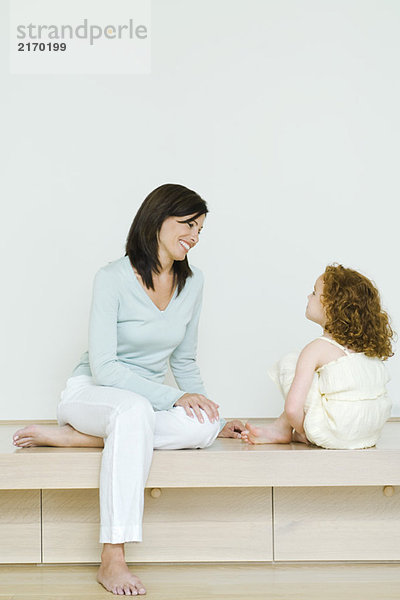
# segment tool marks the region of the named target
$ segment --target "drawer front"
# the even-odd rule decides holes
[[[143,526],[143,543],[126,545],[126,559],[132,562],[265,561],[272,561],[272,488],[164,488],[159,491],[146,490]],[[96,562],[100,559],[98,490],[43,490],[43,562]]]
[[[274,519],[275,561],[328,561],[372,560],[376,561],[391,560],[400,560],[400,488],[390,488],[385,490],[381,487],[323,487],[319,488],[273,488]]]
[[[40,490],[0,490],[0,541],[0,563],[40,563],[41,559],[41,534],[40,511]]]

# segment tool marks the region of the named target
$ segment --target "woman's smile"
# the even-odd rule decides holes
[[[186,251],[189,251],[192,246],[191,244],[190,244],[186,241],[180,239],[179,242],[183,247]]]

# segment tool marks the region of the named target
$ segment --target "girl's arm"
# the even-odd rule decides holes
[[[320,341],[314,340],[303,349],[299,356],[296,367],[295,375],[290,389],[285,402],[285,412],[288,420],[292,427],[300,434],[304,434],[304,430],[303,426],[304,420],[304,408],[307,396],[316,370],[320,365]]]

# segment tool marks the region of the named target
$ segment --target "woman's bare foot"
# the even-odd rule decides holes
[[[102,554],[102,562],[97,575],[98,582],[102,584],[105,589],[117,595],[145,595],[146,591],[141,581],[131,573],[125,561],[124,554],[123,544],[105,544]]]
[[[250,444],[259,444],[278,443],[282,444],[291,442],[292,436],[292,431],[285,428],[280,428],[276,420],[273,424],[262,427],[256,426],[246,423],[246,429],[242,432],[241,436],[244,441]]]
[[[103,438],[85,435],[79,432],[69,425],[61,426],[63,427],[32,424],[17,431],[13,437],[13,442],[16,447],[24,448],[38,446],[73,447],[103,447]]]

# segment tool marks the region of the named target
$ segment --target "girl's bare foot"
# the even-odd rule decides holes
[[[124,557],[123,544],[105,544],[102,556],[102,562],[97,575],[98,582],[102,584],[105,589],[117,595],[145,595],[146,591],[140,579],[133,575],[126,564]]]
[[[292,431],[285,428],[285,429],[278,427],[276,421],[270,425],[262,427],[250,425],[249,423],[246,423],[246,429],[242,432],[241,436],[244,441],[251,444],[260,444],[277,443],[279,444],[290,443],[292,436]]]
[[[103,447],[103,439],[83,434],[77,431],[69,425],[61,426],[63,427],[32,424],[17,431],[13,437],[13,442],[16,447],[24,448],[38,446],[73,447]]]
[[[292,440],[293,442],[304,443],[309,445],[310,443],[306,437],[306,435],[305,434],[301,434],[294,430],[292,436]]]

